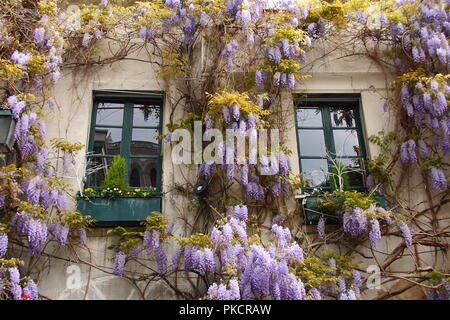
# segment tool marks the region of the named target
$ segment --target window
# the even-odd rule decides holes
[[[113,92],[95,92],[89,145],[88,168],[91,173],[87,175],[87,185],[95,189],[100,187],[114,156],[121,155],[126,161],[128,170],[127,175],[128,179],[127,183],[132,187],[145,189],[151,187],[155,188],[158,194],[161,190],[161,169],[162,165],[161,148],[161,141],[156,137],[162,134],[162,114],[163,98],[162,94],[143,92]]]
[[[300,169],[309,184],[305,191],[315,188],[330,189],[330,173],[335,170],[336,165],[344,165],[347,173],[349,189],[364,191],[365,186],[364,163],[366,153],[359,109],[360,99],[356,96],[308,95],[307,99],[299,99],[295,102],[296,124]]]

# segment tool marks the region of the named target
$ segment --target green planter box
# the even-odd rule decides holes
[[[304,220],[305,224],[310,225],[317,225],[321,215],[314,210],[313,209],[316,201],[322,197],[318,196],[306,196],[304,204]],[[376,195],[374,198],[378,206],[386,208],[385,200],[384,196]],[[340,223],[338,217],[334,219],[328,216],[326,223],[331,225]]]
[[[120,226],[137,226],[141,221],[145,221],[147,217],[155,211],[157,212],[161,212],[161,197],[153,197],[149,198],[137,197],[131,197],[129,198],[120,198],[116,199],[100,198],[92,198],[88,199],[82,198],[78,199],[77,204],[77,210],[84,215],[88,215],[97,221],[95,225],[99,227]]]

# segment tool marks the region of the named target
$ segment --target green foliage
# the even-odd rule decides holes
[[[169,131],[172,132],[177,129],[183,129],[194,130],[194,122],[197,121],[202,121],[202,117],[194,114],[192,113],[188,113],[186,117],[179,119],[177,123],[170,123],[166,125]],[[163,139],[166,135],[162,135],[157,137],[159,139]]]
[[[90,227],[95,221],[89,216],[85,216],[76,211],[72,211],[74,212],[69,212],[64,215],[64,221],[74,229],[86,229]]]
[[[346,166],[341,162],[337,161],[335,166],[332,168],[331,173],[329,177],[329,181],[328,182],[330,186],[332,191],[345,191],[349,189],[349,178],[348,174],[346,170]]]
[[[125,192],[129,189],[129,185],[126,182],[126,176],[127,168],[126,163],[124,158],[118,155],[114,157],[110,167],[105,178],[101,186],[103,190],[108,188],[112,189],[116,188],[121,191]]]
[[[179,240],[180,244],[184,246],[189,245],[194,246],[198,246],[202,248],[212,247],[212,241],[209,235],[207,235],[200,233],[196,233],[198,234],[194,234],[189,237],[182,238]]]
[[[341,191],[337,190],[332,192],[324,192],[321,196],[316,202],[314,206],[314,210],[321,212],[325,214],[334,216],[338,213],[342,213],[346,210],[351,210],[358,207],[364,210],[368,209],[372,204],[375,204],[375,200],[369,195],[367,195],[361,192],[354,191]]]
[[[0,261],[0,269],[5,269],[13,267],[18,267],[24,265],[24,262],[21,260],[17,258],[5,259],[1,258]]]
[[[144,233],[140,231],[128,231],[122,227],[118,227],[112,230],[108,230],[107,235],[114,235],[119,237],[118,245],[121,251],[122,251],[126,254],[128,254],[139,245],[141,244],[143,239]],[[113,250],[116,248],[116,244],[115,244],[108,247],[108,249]]]
[[[152,230],[156,230],[160,232],[160,233],[164,233],[166,229],[167,229],[169,225],[169,221],[163,218],[163,217],[162,213],[158,212],[152,212],[152,215],[148,216],[146,220],[143,224],[147,230],[151,231]]]
[[[153,197],[156,192],[155,188],[150,187],[145,190],[138,188],[124,192],[117,188],[113,189],[109,188],[102,190],[97,191],[91,188],[84,189],[82,196],[84,198],[89,198],[104,197],[114,199],[122,197]]]
[[[52,146],[53,148],[58,149],[64,152],[67,152],[71,154],[75,153],[77,151],[81,150],[84,146],[83,144],[79,143],[72,143],[62,138],[56,138],[58,139],[53,139],[51,140]]]
[[[428,280],[427,280],[429,284],[435,286],[446,280],[446,278],[447,278],[447,282],[449,280],[446,276],[444,272],[437,270],[432,270],[427,276]]]
[[[343,277],[350,283],[353,281],[352,272],[355,268],[358,268],[358,264],[351,263],[353,256],[341,256],[334,252],[326,252],[316,257],[310,257],[305,259],[302,265],[297,266],[294,271],[297,277],[303,280],[305,287],[321,289],[322,288],[329,288],[337,285],[339,277]],[[336,262],[336,267],[330,266],[329,261],[332,257]]]

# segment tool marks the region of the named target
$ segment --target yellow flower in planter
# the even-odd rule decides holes
[[[141,189],[137,189],[139,188],[133,190],[136,192],[141,192]]]

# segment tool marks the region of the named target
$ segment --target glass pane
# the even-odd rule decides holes
[[[363,175],[364,173],[361,159],[338,159],[339,162],[343,163],[346,167],[346,172],[349,179],[349,186],[352,187],[363,187],[364,185]]]
[[[133,112],[133,126],[152,126],[157,127],[160,123],[160,107],[151,105],[135,105]]]
[[[157,179],[158,167],[158,159],[146,159],[132,158],[131,160],[130,177],[129,181],[131,187],[156,187],[158,183]]]
[[[96,157],[89,157],[87,165],[87,174],[90,178],[90,186],[96,187],[100,187],[105,178],[109,167],[113,159],[112,158]]]
[[[108,125],[121,126],[123,125],[123,121],[124,105],[120,103],[99,103],[97,109],[96,124],[101,125]]]
[[[356,130],[333,130],[333,132],[336,154],[338,156],[358,156],[362,153],[359,147],[357,132]]]
[[[155,129],[133,129],[132,131],[131,154],[135,155],[155,156],[158,155],[158,149],[159,141],[155,137],[159,135],[159,131]]]
[[[354,109],[347,106],[332,106],[334,107],[330,107],[331,118],[333,127],[355,127],[356,125],[355,118]]]
[[[122,137],[122,129],[118,128],[95,128],[94,151],[95,154],[110,155],[115,155],[120,154],[120,150]]]
[[[305,180],[309,181],[309,187],[323,187],[327,185],[327,178],[326,178],[328,170],[327,159],[301,159],[301,169]]]
[[[326,149],[324,137],[324,133],[322,130],[318,130],[298,129],[299,142],[300,154],[302,156],[326,156]]]
[[[316,108],[301,108],[297,109],[297,123],[299,127],[322,127],[322,118],[320,109]]]

